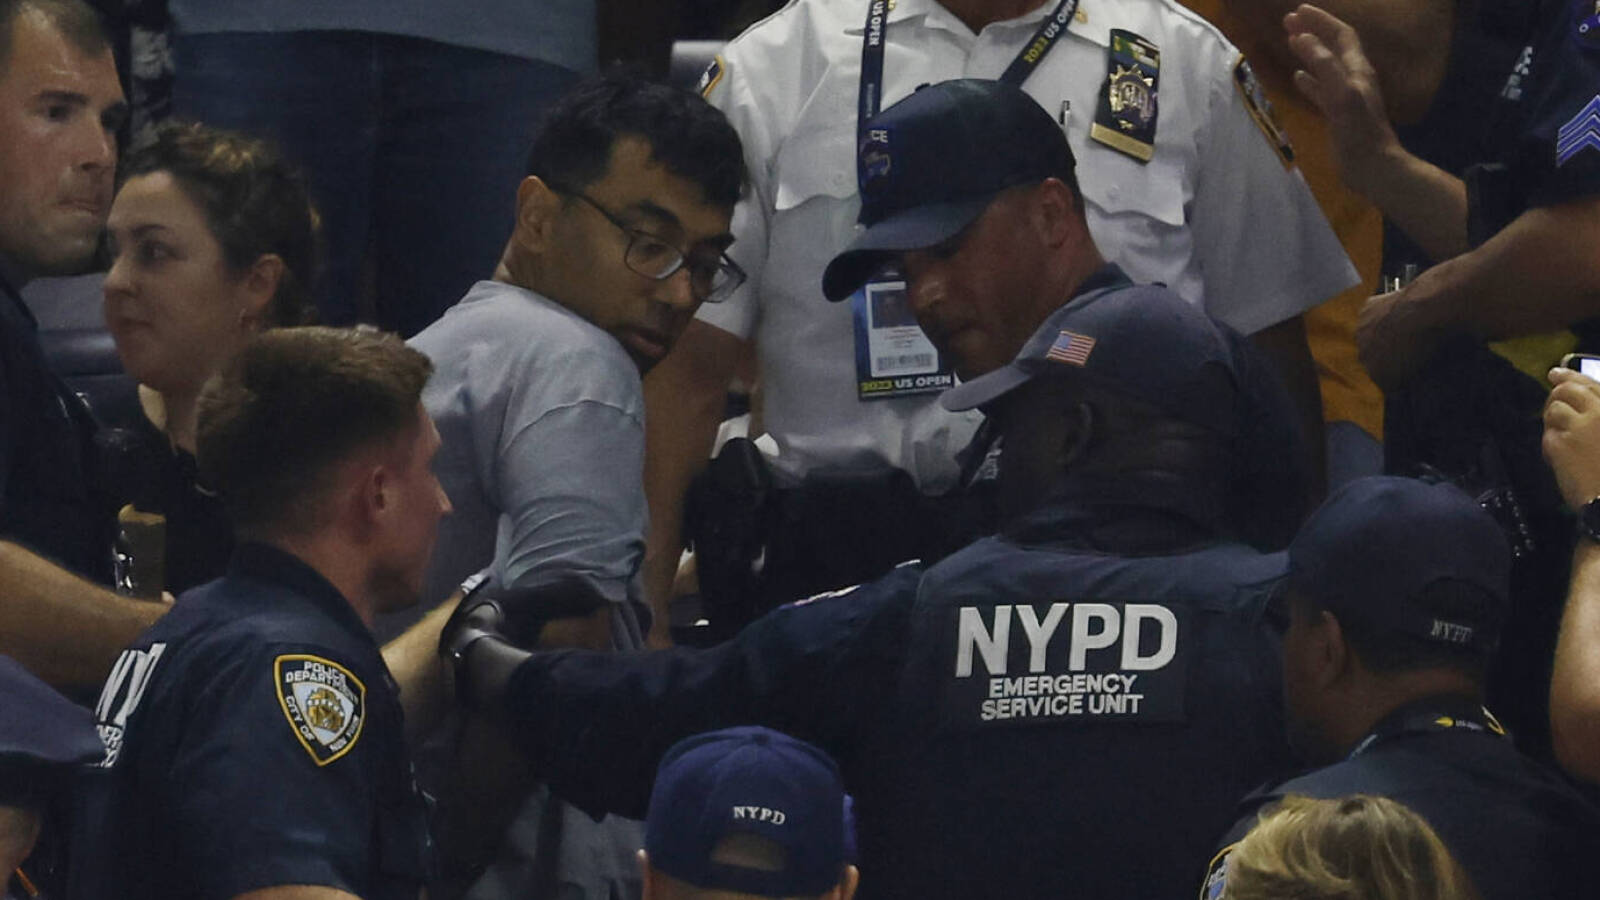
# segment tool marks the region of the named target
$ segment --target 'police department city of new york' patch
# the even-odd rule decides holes
[[[328,659],[309,654],[285,654],[274,659],[274,677],[281,706],[297,738],[319,767],[327,765],[350,751],[359,739],[365,719],[365,686],[348,669]]]

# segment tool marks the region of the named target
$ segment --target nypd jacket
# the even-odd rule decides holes
[[[1377,723],[1344,760],[1252,794],[1242,802],[1238,820],[1224,840],[1208,875],[1203,897],[1224,896],[1229,852],[1273,805],[1289,793],[1323,799],[1368,793],[1403,803],[1426,820],[1465,869],[1484,900],[1539,897],[1554,900],[1594,896],[1593,865],[1600,852],[1600,811],[1553,771],[1523,755],[1476,701],[1446,695],[1424,698],[1396,709]]]
[[[856,803],[863,896],[990,897],[1096,897],[1181,896],[1191,891],[1237,799],[1284,765],[1276,641],[1258,615],[1282,562],[1237,544],[1215,541],[1175,512],[1101,491],[1061,499],[1009,536],[981,540],[930,569],[905,565],[874,583],[780,608],[749,626],[730,642],[708,650],[676,649],[627,657],[572,651],[536,654],[512,676],[505,703],[514,733],[557,792],[592,810],[642,815],[659,755],[683,735],[740,723],[761,723],[818,743],[838,758]]]

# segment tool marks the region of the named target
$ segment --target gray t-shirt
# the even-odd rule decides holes
[[[613,337],[569,310],[540,295],[506,283],[485,280],[409,343],[429,356],[436,368],[422,398],[443,439],[434,468],[455,510],[442,521],[423,599],[428,606],[447,596],[463,578],[491,564],[499,584],[530,588],[579,582],[612,601],[614,640],[620,648],[640,646],[644,616],[639,570],[645,548],[646,508],[643,486],[644,412],[639,369]]]
[[[581,74],[594,70],[597,52],[595,0],[459,0],[453,3],[436,0],[190,0],[171,0],[170,10],[180,34],[205,34],[231,32],[356,31],[409,36],[553,63]]]

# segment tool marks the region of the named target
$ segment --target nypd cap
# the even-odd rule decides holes
[[[1118,392],[1152,404],[1177,418],[1231,437],[1238,432],[1240,399],[1232,350],[1214,321],[1171,292],[1157,286],[1129,286],[1082,295],[1054,311],[1026,342],[1012,363],[945,391],[940,400],[948,410],[959,411],[982,407],[1037,377],[1086,377]],[[1212,368],[1219,377],[1201,377]]]
[[[853,294],[894,253],[933,246],[951,238],[976,219],[1001,190],[1054,177],[1071,180],[1076,162],[1062,130],[1033,98],[1015,86],[992,80],[960,79],[925,86],[880,112],[867,124],[858,154],[862,207],[858,222],[867,228],[824,270],[823,291],[828,300],[839,301]]]
[[[845,795],[837,766],[829,756],[815,746],[762,727],[738,727],[689,737],[668,750],[659,766],[645,823],[645,846],[651,865],[673,878],[706,890],[724,890],[774,897],[820,895],[838,884],[846,861]],[[775,869],[748,867],[717,860],[716,849],[724,839],[741,833],[765,838],[782,851],[782,864]]]
[[[106,754],[91,713],[60,695],[9,657],[0,656],[0,805],[39,806],[75,766],[101,759]]]
[[[1510,548],[1501,527],[1471,497],[1453,485],[1392,476],[1373,476],[1352,481],[1332,494],[1304,525],[1289,547],[1289,586],[1341,616],[1348,616],[1375,627],[1488,652],[1494,648],[1509,604]],[[1425,594],[1432,588],[1446,586],[1478,596],[1474,611],[1444,616],[1427,608]]]

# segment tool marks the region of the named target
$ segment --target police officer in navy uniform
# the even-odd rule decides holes
[[[1327,765],[1246,799],[1225,848],[1242,838],[1268,806],[1289,793],[1324,798],[1370,793],[1400,801],[1427,820],[1473,880],[1483,899],[1593,897],[1595,884],[1588,875],[1600,850],[1600,812],[1551,770],[1519,753],[1483,702],[1484,672],[1508,609],[1509,551],[1502,530],[1472,499],[1452,485],[1376,476],[1354,482],[1332,495],[1291,544],[1287,585],[1288,627],[1283,644],[1285,696],[1292,742],[1308,762]],[[1227,849],[1214,860],[1202,897],[1226,896]]]
[[[419,400],[431,365],[397,338],[369,330],[281,329],[256,338],[202,394],[196,457],[210,484],[216,484],[242,541],[225,577],[180,596],[173,611],[126,650],[109,676],[95,711],[106,752],[86,787],[85,838],[72,858],[74,897],[306,897],[416,898],[427,874],[431,852],[424,801],[413,782],[396,688],[369,629],[373,615],[416,602],[438,521],[450,508],[430,468],[439,439]]]
[[[19,293],[30,279],[88,271],[111,203],[117,131],[126,112],[113,55],[95,10],[80,0],[0,0],[0,209],[0,597],[0,650],[55,687],[91,690],[101,682],[120,649],[164,612],[166,606],[118,596],[103,586],[110,583],[110,543],[115,531],[115,509],[107,493],[97,490],[93,454],[94,424],[86,407],[49,368],[37,332],[37,322]]]
[[[1508,624],[1490,682],[1491,695],[1527,749],[1546,754],[1548,669],[1572,548],[1572,523],[1540,454],[1539,410],[1549,387],[1544,375],[1570,350],[1600,351],[1600,260],[1592,250],[1600,243],[1600,7],[1592,0],[1536,0],[1507,5],[1508,32],[1532,36],[1498,86],[1499,97],[1472,111],[1485,130],[1488,157],[1458,178],[1404,150],[1385,116],[1377,78],[1352,28],[1317,8],[1304,5],[1286,19],[1291,45],[1305,68],[1298,82],[1328,116],[1344,179],[1439,263],[1399,290],[1370,298],[1362,313],[1356,337],[1363,362],[1388,397],[1387,469],[1410,475],[1423,463],[1485,494],[1516,538],[1512,596],[1517,611]]]
[[[879,116],[890,158],[882,213],[834,279],[847,283],[891,256],[904,265],[912,307],[970,380],[945,398],[955,407],[982,406],[999,431],[997,486],[1004,529],[929,568],[906,564],[876,582],[777,609],[715,648],[666,650],[620,658],[577,651],[526,653],[494,633],[518,617],[510,602],[471,606],[445,634],[444,645],[472,702],[499,716],[554,789],[589,810],[642,813],[657,760],[673,741],[696,731],[754,721],[816,743],[838,759],[855,802],[864,896],[1057,897],[1066,886],[1083,896],[1175,896],[1192,886],[1215,827],[1223,827],[1236,798],[1285,762],[1273,637],[1259,616],[1282,563],[1228,537],[1226,493],[1243,454],[1238,441],[1250,404],[1238,381],[1243,344],[1163,287],[1134,285],[1100,258],[1086,230],[1060,128],[1026,94],[994,82],[954,81],[926,88]],[[906,140],[940,150],[900,153]]]

